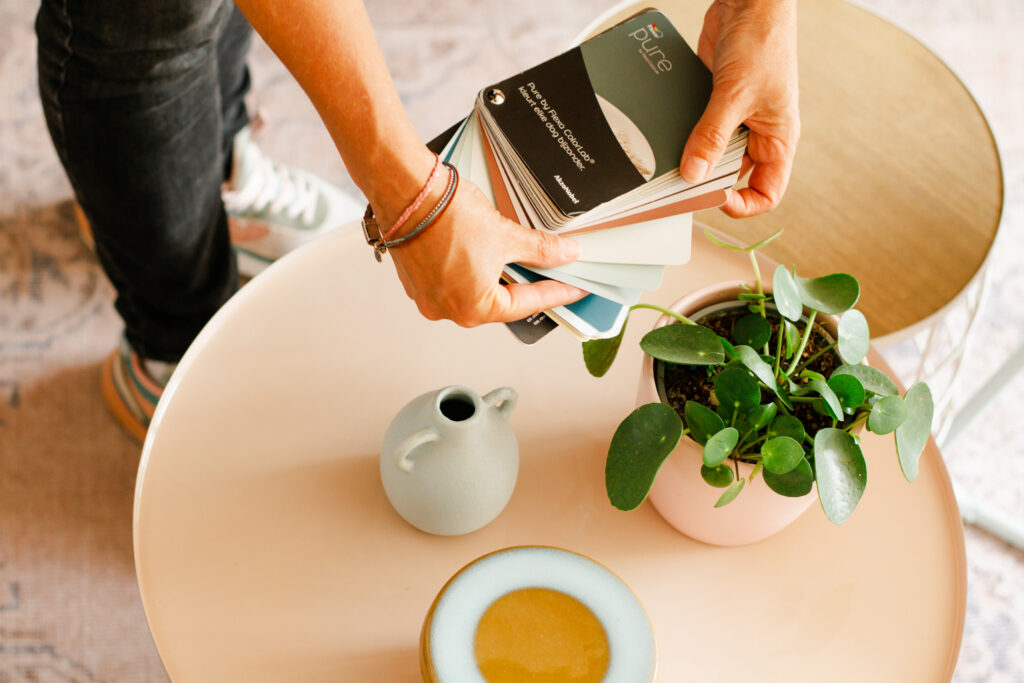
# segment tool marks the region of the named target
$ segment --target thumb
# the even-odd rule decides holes
[[[704,181],[721,158],[733,134],[746,117],[746,113],[740,101],[730,92],[723,88],[715,87],[704,113],[692,131],[684,149],[680,170],[683,179],[690,183],[696,183]]]
[[[539,267],[555,267],[573,262],[580,256],[581,248],[578,242],[569,238],[562,238],[542,230],[525,228],[516,224],[515,228],[516,242],[513,255],[516,261],[529,265]]]

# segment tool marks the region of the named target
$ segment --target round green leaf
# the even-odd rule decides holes
[[[774,419],[778,411],[777,406],[773,403],[769,403],[750,408],[744,411],[738,416],[737,425],[738,429],[744,434],[751,430],[758,431],[762,429]]]
[[[702,465],[701,470],[702,478],[709,484],[717,488],[724,488],[729,486],[734,480],[734,473],[733,469],[727,465],[722,465],[712,468]]]
[[[848,364],[839,367],[832,373],[832,377],[845,374],[854,376],[859,380],[866,391],[881,395],[895,395],[899,393],[897,386],[890,378],[878,369],[865,365]]]
[[[758,314],[748,314],[736,321],[733,332],[733,339],[736,345],[744,345],[757,348],[766,345],[771,335],[771,325],[765,318]]]
[[[838,397],[831,387],[823,379],[813,378],[806,386],[819,394],[824,401],[827,410],[826,414],[833,419],[838,420],[842,420],[843,416],[843,409]]]
[[[726,367],[714,380],[714,391],[721,405],[733,410],[759,405],[761,392],[758,383],[744,367]]]
[[[672,407],[662,403],[651,403],[640,407],[629,415],[618,427],[612,439],[608,453],[605,476],[607,493],[612,504],[621,510],[632,510],[641,504],[648,494],[658,471],[665,459],[674,449],[680,440],[682,432],[682,421]]]
[[[748,346],[737,346],[735,350],[741,363],[747,368],[763,383],[771,390],[775,393],[779,393],[773,369],[754,349]]]
[[[714,506],[716,508],[722,507],[733,501],[739,494],[745,485],[745,479],[741,478],[731,484],[723,493]]]
[[[793,415],[788,415],[784,414],[779,416],[774,419],[769,427],[768,432],[769,438],[784,437],[788,437],[799,443],[803,443],[805,433],[805,429],[801,421]]]
[[[835,428],[825,428],[817,432],[814,441],[814,453],[819,497],[826,516],[835,524],[842,524],[851,514],[861,498],[866,484],[866,465],[862,451],[852,436],[846,432]]]
[[[793,470],[781,475],[773,473],[765,469],[763,475],[766,483],[774,492],[787,497],[800,497],[806,495],[812,490],[814,479],[814,473],[808,460],[804,457]]]
[[[860,291],[859,284],[853,276],[843,273],[836,273],[812,279],[807,279],[797,276],[795,282],[803,305],[811,309],[831,315],[838,315],[853,307],[859,298]]]
[[[703,461],[706,466],[711,468],[716,467],[721,464],[730,455],[737,444],[739,439],[739,431],[732,427],[726,427],[709,438],[703,450]]]
[[[855,309],[847,310],[841,317],[838,326],[838,352],[846,364],[859,364],[865,357],[869,349],[870,335],[867,321],[863,314]]]
[[[897,429],[905,420],[907,416],[907,410],[904,400],[898,396],[886,396],[874,405],[868,417],[867,428],[872,432],[878,434],[888,434]]]
[[[934,407],[930,389],[925,383],[917,382],[909,389],[904,397],[907,414],[903,423],[897,428],[895,439],[900,466],[907,481],[914,481],[918,473],[919,458],[928,440],[931,429]]]
[[[866,392],[859,380],[852,375],[845,374],[843,375],[835,375],[826,382],[836,395],[844,411],[848,415],[852,415],[858,407],[865,403],[866,397]]]
[[[791,275],[784,265],[778,265],[774,273],[773,280],[773,299],[780,314],[785,318],[795,322],[800,320],[802,313],[802,304],[799,291]]]
[[[699,325],[671,324],[650,331],[641,340],[640,345],[644,352],[660,360],[671,363],[694,365],[711,365],[724,363],[724,350],[717,334],[705,327]]]
[[[690,436],[701,445],[705,445],[710,436],[722,430],[725,426],[723,419],[716,413],[702,404],[692,401],[687,401],[684,407],[684,414],[686,426],[690,431]]]
[[[774,474],[784,474],[796,468],[805,457],[804,449],[801,444],[789,437],[782,436],[770,439],[762,445],[761,450],[765,469]]]
[[[612,338],[583,341],[582,348],[585,365],[592,376],[603,377],[610,368],[616,357],[621,345],[628,320],[628,315],[619,334]]]
[[[780,315],[796,323],[804,311],[804,305],[800,300],[800,292],[789,271],[785,269],[785,265],[780,265],[775,268],[775,273],[772,277],[772,297],[775,301],[775,305]]]

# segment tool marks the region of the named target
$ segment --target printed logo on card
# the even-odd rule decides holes
[[[641,43],[638,51],[657,76],[664,72],[672,70],[672,64],[660,47],[657,41],[664,36],[664,32],[659,29],[655,23],[651,23],[630,33],[630,37]]]

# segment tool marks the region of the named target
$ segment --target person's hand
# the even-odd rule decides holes
[[[443,215],[420,235],[406,243],[389,250],[407,294],[413,299],[422,315],[431,320],[450,319],[461,326],[470,327],[489,322],[507,322],[522,319],[540,311],[575,301],[586,295],[584,291],[552,279],[530,284],[498,284],[504,264],[515,262],[541,267],[553,267],[574,261],[579,255],[579,245],[573,240],[526,228],[502,217],[470,181],[462,179],[455,195]]]
[[[750,216],[770,210],[779,203],[788,183],[800,130],[798,96],[796,45],[796,0],[715,0],[707,12],[698,45],[698,55],[713,73],[713,89],[709,104],[687,142],[681,163],[681,174],[689,183],[702,181],[722,156],[732,133],[743,122],[750,130],[741,174],[750,171],[748,187],[732,192],[722,210],[731,217]]]

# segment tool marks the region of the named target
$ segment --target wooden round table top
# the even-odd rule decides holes
[[[942,309],[964,289],[983,264],[996,235],[1002,213],[1003,179],[997,147],[984,115],[963,84],[938,57],[907,33],[869,12],[840,0],[816,0],[799,4],[798,38],[802,134],[788,191],[780,205],[768,214],[736,221],[715,210],[698,214],[698,220],[744,243],[752,243],[784,228],[785,234],[763,250],[767,257],[791,265],[807,277],[839,271],[849,272],[860,280],[863,294],[858,307],[867,316],[875,339],[907,330]],[[709,0],[662,0],[657,6],[692,45],[696,46]],[[636,2],[613,9],[583,33],[590,36],[651,5]]]
[[[650,616],[658,648],[659,681],[922,682],[950,681],[958,657],[966,607],[966,562],[960,518],[943,460],[932,440],[925,449],[918,478],[910,485],[901,475],[892,437],[864,433],[862,444],[869,463],[865,496],[842,527],[828,521],[817,502],[783,532],[757,544],[726,549],[704,545],[675,532],[648,503],[627,514],[611,507],[604,486],[605,455],[617,424],[634,406],[641,359],[639,340],[658,317],[651,311],[635,312],[614,367],[600,380],[586,373],[579,343],[562,330],[527,348],[499,324],[467,329],[419,317],[390,264],[376,264],[356,226],[327,234],[269,267],[222,308],[187,352],[162,397],[143,449],[134,508],[135,559],[143,604],[155,642],[172,681],[410,683],[419,681],[419,628],[437,593],[457,570],[482,555],[510,546],[547,544],[583,554],[606,566],[631,587]],[[457,383],[481,393],[511,385],[520,397],[509,419],[518,436],[520,464],[516,490],[503,514],[481,530],[455,537],[429,536],[404,522],[390,505],[380,480],[379,452],[387,425],[404,404],[421,394]],[[662,287],[647,300],[662,305],[713,282],[750,278],[747,256],[720,248],[698,235],[690,267],[669,269]],[[883,359],[872,351],[870,364],[886,370]]]

